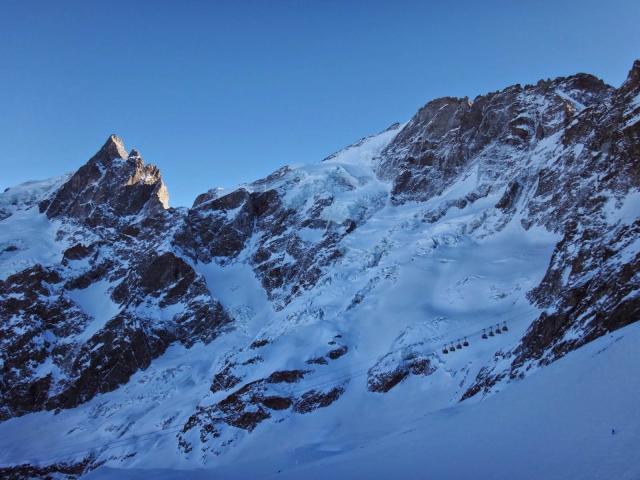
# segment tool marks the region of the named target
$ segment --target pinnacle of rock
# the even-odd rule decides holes
[[[123,140],[115,134],[110,135],[105,143],[101,148],[98,154],[102,154],[107,156],[109,160],[116,158],[120,158],[124,159],[128,157],[128,154],[125,148]]]
[[[636,59],[634,62],[632,67],[628,74],[628,76],[621,88],[623,90],[629,90],[634,88],[640,84],[640,59]]]

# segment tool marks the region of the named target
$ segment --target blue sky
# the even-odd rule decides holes
[[[405,121],[428,100],[442,95],[472,96],[516,84],[583,71],[594,73],[617,87],[624,79],[634,59],[640,57],[640,1],[452,1],[445,2],[375,1],[254,1],[250,2],[178,1],[68,1],[60,2],[4,0],[0,5],[0,189],[30,179],[46,178],[75,170],[99,148],[110,133],[122,135],[128,148],[137,147],[147,162],[158,164],[170,191],[172,205],[190,205],[197,194],[215,186],[228,187],[266,175],[283,164],[313,162],[367,134],[379,131],[395,121]]]

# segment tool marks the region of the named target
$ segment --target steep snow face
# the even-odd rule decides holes
[[[12,274],[36,264],[48,265],[59,261],[64,244],[56,241],[56,232],[60,225],[48,221],[38,210],[38,204],[58,189],[71,175],[64,176],[40,181],[30,181],[8,189],[0,194],[0,280]]]
[[[328,476],[338,479],[365,478],[489,478],[499,480],[518,478],[525,480],[578,478],[586,480],[608,478],[632,479],[640,476],[640,467],[636,460],[637,445],[640,440],[640,418],[635,407],[636,394],[640,387],[640,369],[637,360],[637,346],[640,341],[640,326],[635,324],[603,337],[545,369],[529,379],[483,401],[471,405],[463,404],[435,412],[424,411],[424,407],[433,393],[415,381],[407,382],[405,394],[380,397],[378,402],[368,402],[367,407],[345,401],[335,407],[340,413],[319,412],[316,416],[300,417],[294,426],[280,424],[268,431],[256,431],[248,443],[241,447],[233,463],[213,469],[189,471],[189,478],[204,479],[215,477],[234,479],[255,478],[322,479]],[[185,472],[166,469],[125,469],[115,465],[101,468],[86,477],[93,479],[140,479],[147,478],[174,479],[183,478]]]
[[[282,192],[284,207],[297,212],[304,219],[312,218],[316,211],[320,210],[318,217],[321,221],[343,224],[347,222],[361,223],[370,215],[385,204],[389,189],[388,183],[379,180],[375,172],[380,153],[403,127],[399,124],[395,124],[379,134],[363,138],[358,142],[331,155],[318,164],[307,165],[288,170],[284,175],[251,184],[247,188],[255,190],[267,190],[274,189]],[[308,233],[312,228],[306,226],[308,238],[306,243],[317,243],[317,239]],[[301,229],[303,237],[306,231]]]
[[[409,122],[365,138],[317,164],[285,167],[264,178],[227,193],[213,190],[199,196],[191,209],[146,208],[150,200],[157,207],[158,177],[139,191],[141,202],[123,202],[118,181],[86,188],[85,182],[68,182],[40,205],[50,215],[61,260],[20,271],[0,282],[0,313],[11,320],[2,324],[2,410],[0,464],[26,463],[81,472],[101,464],[119,468],[217,468],[231,476],[252,471],[253,466],[237,467],[250,456],[258,469],[276,465],[259,458],[261,452],[282,456],[282,466],[319,461],[332,452],[358,449],[374,454],[386,441],[366,446],[367,439],[401,435],[398,426],[427,414],[443,437],[446,431],[466,424],[485,430],[484,415],[496,415],[507,401],[516,405],[531,392],[482,407],[510,390],[515,382],[597,338],[640,319],[638,308],[640,224],[636,207],[639,188],[637,125],[627,125],[637,88],[634,71],[618,91],[585,74],[506,89],[473,100],[446,98],[430,102]],[[110,179],[126,178],[131,164],[113,138],[89,164],[111,162]],[[96,201],[107,191],[115,194],[87,211],[69,191]],[[423,434],[407,432],[407,439],[423,441]],[[336,457],[338,473],[349,464]]]
[[[176,237],[177,245],[184,254],[201,263],[215,262],[225,264],[241,261],[251,265],[276,309],[282,309],[304,290],[312,289],[322,277],[324,269],[333,264],[343,253],[339,246],[341,241],[386,204],[390,185],[376,177],[375,170],[379,153],[396,135],[401,126],[395,125],[381,133],[367,138],[333,155],[319,164],[294,167],[283,167],[266,178],[243,186],[223,196],[216,190],[199,196]]]
[[[402,130],[406,124],[394,123],[385,130],[375,135],[364,137],[357,142],[342,149],[326,157],[323,162],[335,163],[345,165],[351,165],[372,168],[377,166],[375,160],[379,158],[381,151],[388,146],[391,141],[397,136],[398,132]]]
[[[375,396],[393,389],[413,374],[423,378],[424,386],[434,392],[425,408],[436,410],[455,404],[472,384],[481,367],[490,362],[497,350],[515,345],[537,313],[524,296],[541,281],[558,236],[538,227],[525,230],[517,217],[497,232],[491,225],[503,214],[495,207],[503,192],[489,193],[475,201],[460,203],[479,183],[476,169],[470,171],[451,187],[429,201],[395,206],[386,202],[372,210],[358,226],[337,244],[343,253],[311,289],[293,298],[285,307],[265,314],[248,331],[247,347],[230,354],[214,376],[210,392],[203,397],[199,409],[186,422],[179,442],[186,459],[210,463],[211,453],[234,458],[233,448],[268,422],[296,424],[291,412],[302,414],[353,398],[359,404],[375,401]],[[491,342],[481,340],[482,331],[507,320],[510,330]],[[462,343],[465,336],[474,346],[472,355],[443,354],[442,347]],[[390,184],[373,180],[361,188],[368,192],[372,184],[382,192]],[[290,375],[290,381],[274,382],[271,378],[274,372]],[[433,211],[442,212],[437,221],[430,221]],[[294,188],[307,188],[301,181]],[[297,177],[307,178],[308,170]]]
[[[58,189],[64,183],[69,179],[71,175],[64,175],[64,176],[38,181],[29,181],[13,187],[7,188],[4,192],[0,193],[0,221],[7,218],[16,212],[28,209],[36,205],[50,194]]]

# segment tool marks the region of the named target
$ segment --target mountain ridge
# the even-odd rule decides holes
[[[48,435],[64,440],[52,415],[81,432],[82,418],[89,417],[97,433],[71,434],[72,439],[114,441],[130,430],[153,426],[176,434],[161,445],[174,464],[191,468],[230,458],[280,423],[296,425],[299,417],[347,416],[355,404],[385,402],[407,390],[433,396],[428,408],[435,412],[457,402],[476,402],[602,336],[640,319],[640,223],[638,216],[640,201],[640,61],[635,62],[624,85],[617,89],[586,73],[505,89],[470,99],[445,97],[429,101],[410,121],[365,138],[312,165],[281,168],[267,177],[227,192],[209,191],[198,196],[191,208],[169,208],[167,189],[157,167],[145,164],[137,150],[128,151],[115,135],[71,177],[43,183],[39,192],[16,197],[12,188],[0,195],[0,343],[2,355],[0,431],[15,435],[12,426],[47,418]],[[79,473],[103,464],[154,465],[161,460],[124,441],[115,454],[98,449],[88,458],[71,455],[64,459],[82,466]],[[9,445],[0,461],[13,466],[25,449]],[[495,330],[501,340],[482,340],[481,333]],[[155,406],[145,412],[131,398]]]

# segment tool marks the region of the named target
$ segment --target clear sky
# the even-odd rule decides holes
[[[640,4],[639,0],[519,1],[277,1],[48,1],[2,0],[0,8],[0,189],[30,179],[47,178],[77,169],[115,132],[124,138],[127,148],[138,147],[146,161],[160,166],[174,205],[190,205],[197,194],[215,186],[229,187],[264,176],[283,164],[313,162],[367,134],[376,133],[395,121],[407,121],[420,106],[436,96],[472,96],[516,84],[583,71],[594,73],[616,87],[623,81],[634,59],[640,57]]]

